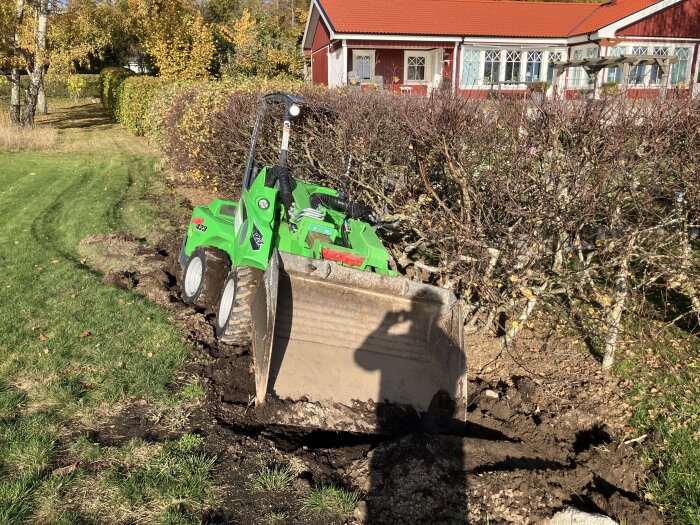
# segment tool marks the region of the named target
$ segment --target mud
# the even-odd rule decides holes
[[[455,523],[541,524],[566,505],[598,512],[629,524],[643,523],[650,525],[665,523],[661,514],[643,499],[644,470],[638,458],[637,443],[628,444],[625,422],[630,408],[624,404],[624,385],[602,375],[596,362],[572,342],[554,336],[550,326],[534,326],[516,348],[503,350],[490,337],[470,336],[470,376],[467,429],[449,434],[408,433],[386,436],[323,431],[267,424],[253,405],[252,359],[247,348],[230,347],[216,342],[209,314],[184,306],[179,299],[179,238],[167,239],[155,248],[124,237],[93,237],[83,242],[92,254],[89,263],[105,274],[105,284],[136,290],[172,312],[173,318],[185,328],[192,361],[185,372],[198,375],[208,394],[204,403],[194,412],[186,427],[175,432],[158,428],[148,417],[149,406],[135,403],[113,420],[112,426],[95,430],[95,440],[113,444],[136,436],[157,441],[187,430],[205,435],[208,451],[217,457],[216,477],[223,492],[220,504],[206,515],[204,523],[263,524],[272,511],[288,516],[277,523],[302,524],[330,523],[409,524]],[[336,520],[315,517],[302,510],[302,497],[310,488],[331,483],[360,492],[363,502],[352,517]],[[248,489],[251,476],[270,463],[290,465],[296,477],[290,493],[260,494]]]

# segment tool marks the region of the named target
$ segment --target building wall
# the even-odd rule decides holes
[[[330,33],[323,20],[319,18],[313,40],[311,51],[311,59],[312,83],[319,84],[328,85],[328,45],[330,42]]]
[[[405,50],[433,50],[439,47],[435,42],[398,42],[400,43],[377,41],[354,41],[353,47],[357,49],[373,49],[375,54],[374,75],[384,77],[384,89],[400,92],[402,88],[406,91],[410,89],[411,93],[425,95],[429,92],[427,85],[405,84],[404,59]],[[445,64],[443,71],[443,79],[452,80],[452,64]],[[348,59],[347,66],[348,72],[353,70],[353,50],[351,47],[347,54]],[[447,43],[449,49],[439,48],[449,52],[450,58],[455,45]],[[390,48],[383,48],[387,43]]]
[[[311,49],[312,53],[326,46],[330,43],[330,33],[324,22],[322,18],[319,18],[316,29],[314,34],[314,38]]]
[[[616,35],[644,37],[642,36],[680,38],[700,38],[700,0],[687,0],[659,12],[618,31]]]

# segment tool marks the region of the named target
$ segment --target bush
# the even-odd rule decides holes
[[[62,75],[52,74],[50,71],[45,78],[45,92],[47,97],[54,98],[100,98],[100,75],[94,74],[80,74]],[[3,75],[0,79],[0,96],[10,97],[11,84]],[[28,87],[28,76],[22,76],[21,83],[24,89]]]
[[[119,106],[123,103],[122,96],[122,90],[124,81],[135,73],[125,68],[106,68],[100,74],[100,96],[102,103],[105,108],[116,119],[119,112]]]
[[[320,115],[293,129],[289,165],[310,164],[324,173],[324,184],[340,187],[348,152],[353,158],[349,195],[369,202],[398,225],[388,239],[395,265],[410,276],[453,288],[464,301],[471,330],[495,327],[509,344],[537,308],[544,304],[562,310],[602,351],[615,348],[621,320],[618,314],[636,301],[644,302],[651,290],[671,281],[700,312],[700,296],[697,265],[693,264],[686,226],[700,222],[700,110],[691,100],[635,101],[614,97],[598,101],[542,100],[535,106],[524,100],[472,100],[448,97],[399,97],[387,92],[321,89],[298,85],[294,92],[338,111],[332,119]],[[135,132],[145,134],[165,152],[174,170],[198,184],[236,199],[260,96],[256,82],[171,82],[122,74],[103,83],[103,98],[120,121]],[[260,138],[260,161],[271,164],[276,161],[279,138],[276,130]],[[306,169],[297,175],[311,179],[318,176]]]

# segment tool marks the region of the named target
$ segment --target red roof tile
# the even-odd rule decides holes
[[[571,35],[576,35],[590,33],[598,30],[650,6],[658,2],[660,0],[619,0],[616,2],[602,5],[572,30]]]
[[[617,4],[608,6],[592,3],[538,2],[503,0],[319,0],[322,9],[326,14],[336,33],[387,34],[405,34],[447,36],[498,36],[521,37],[565,37],[594,31],[660,0],[618,0]]]

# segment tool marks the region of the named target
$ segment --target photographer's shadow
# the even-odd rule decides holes
[[[370,454],[365,524],[468,524],[466,475],[460,439],[445,439],[443,434],[465,435],[466,400],[462,394],[466,385],[466,362],[461,347],[456,348],[455,333],[461,333],[461,326],[450,325],[462,321],[460,316],[436,315],[436,304],[442,304],[439,296],[430,290],[423,290],[419,297],[411,300],[409,309],[388,312],[376,330],[369,336],[355,353],[355,362],[364,369],[379,374],[376,400],[376,428],[379,433],[394,436],[374,449]]]

